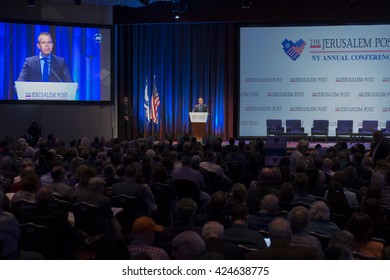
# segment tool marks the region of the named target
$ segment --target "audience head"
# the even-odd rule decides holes
[[[223,237],[224,227],[223,225],[216,221],[208,221],[210,222],[206,222],[202,229],[202,235],[204,239],[205,240],[206,240],[213,237],[217,238],[221,238]]]
[[[247,206],[242,204],[233,204],[230,210],[231,210],[230,214],[232,223],[245,223],[247,220],[249,213]]]
[[[200,235],[194,231],[184,231],[176,236],[172,241],[172,255],[173,259],[182,260],[191,260],[196,258],[200,255],[205,251],[205,245],[204,241]]]
[[[330,212],[329,208],[325,202],[321,201],[315,201],[310,205],[310,209],[309,211],[310,215],[310,219],[325,221],[328,221],[330,217]]]
[[[96,191],[94,192],[102,193],[105,188],[105,185],[106,183],[104,179],[100,177],[92,177],[88,182],[87,186],[89,190]]]
[[[234,201],[235,201],[238,203],[245,203],[247,196],[247,191],[246,187],[242,184],[240,183],[236,183],[235,185],[234,183],[232,190],[231,195]]]
[[[367,214],[359,212],[355,212],[351,217],[349,221],[347,226],[347,230],[351,232],[354,236],[356,242],[364,242],[370,240],[372,236],[373,230],[372,220],[371,219]]]
[[[22,191],[32,192],[36,192],[40,185],[40,181],[39,177],[35,173],[31,173],[21,178],[21,187]]]
[[[274,219],[269,223],[269,233],[271,241],[277,238],[281,238],[286,240],[289,242],[291,239],[291,230],[289,222],[284,218],[278,217]]]
[[[294,183],[295,189],[297,193],[305,193],[308,191],[309,185],[309,178],[306,174],[302,173],[297,173],[294,178]]]
[[[305,140],[300,140],[297,145],[297,148],[296,149],[303,154],[307,153],[309,146],[309,142]]]
[[[283,202],[288,203],[292,201],[294,197],[294,188],[292,184],[290,183],[285,183],[281,185],[280,200]]]
[[[279,209],[279,199],[273,194],[268,194],[264,196],[260,203],[261,208],[261,212],[262,211],[269,213],[274,213],[278,211]]]
[[[179,222],[188,224],[188,223],[192,224],[197,210],[197,204],[193,199],[189,198],[182,198],[182,199],[178,201],[176,208],[176,220]]]
[[[263,182],[271,182],[271,181],[273,177],[273,173],[271,168],[265,167],[261,169],[260,174],[260,180]]]
[[[289,213],[288,216],[288,220],[290,224],[291,229],[293,233],[298,233],[303,232],[303,231],[307,226],[309,222],[310,214],[309,215],[309,210],[302,206],[296,206],[298,207],[294,207]]]
[[[38,189],[35,195],[36,202],[38,205],[45,206],[49,206],[52,201],[54,200],[53,191],[51,187],[49,186],[42,186],[42,187]]]

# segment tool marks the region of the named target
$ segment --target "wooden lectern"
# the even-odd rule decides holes
[[[190,119],[192,126],[192,134],[197,140],[198,141],[202,143],[203,139],[206,135],[206,126],[209,113],[207,112],[190,112],[189,115],[190,115]]]

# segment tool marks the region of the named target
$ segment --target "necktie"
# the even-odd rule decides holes
[[[42,81],[47,82],[49,81],[49,66],[48,59],[49,58],[45,57],[43,58],[44,62],[42,77]]]

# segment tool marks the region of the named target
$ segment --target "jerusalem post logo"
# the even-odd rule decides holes
[[[304,48],[306,45],[306,43],[301,39],[294,43],[290,40],[286,39],[280,44],[282,44],[284,52],[294,61],[299,58],[301,53],[303,52]]]

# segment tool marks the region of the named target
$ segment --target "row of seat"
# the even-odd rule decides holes
[[[304,127],[302,127],[301,120],[296,119],[292,119],[286,120],[286,131],[284,127],[283,127],[281,119],[266,119],[267,131],[267,136],[282,134],[291,135],[305,135]],[[322,136],[324,137],[326,142],[328,142],[329,130],[329,120],[313,120],[313,125],[311,129],[311,141],[313,142],[315,137]],[[336,130],[336,141],[338,141],[338,138],[342,136],[346,136],[352,139],[353,129],[353,120],[338,120]],[[361,129],[359,128],[358,134],[362,136],[367,135],[372,135],[373,132],[378,130],[378,120],[363,120]],[[386,121],[386,127],[381,129],[384,135],[390,136],[390,121]]]

